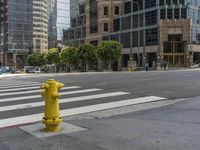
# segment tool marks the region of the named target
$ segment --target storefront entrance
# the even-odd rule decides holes
[[[172,67],[181,67],[186,66],[187,62],[186,64],[186,42],[178,41],[167,41],[169,42],[164,42],[164,46],[163,61],[167,61],[168,65]]]

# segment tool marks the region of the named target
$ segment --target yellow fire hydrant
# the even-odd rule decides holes
[[[42,96],[45,100],[44,116],[42,121],[46,126],[46,128],[42,131],[49,132],[57,132],[63,129],[58,125],[62,122],[62,119],[59,113],[59,99],[61,95],[58,92],[58,90],[65,86],[64,85],[64,84],[54,81],[56,80],[50,79],[46,81],[46,83],[41,86],[41,90],[42,88],[43,90],[41,93]]]

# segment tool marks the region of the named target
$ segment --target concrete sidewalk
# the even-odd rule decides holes
[[[161,107],[153,108],[155,105],[160,106],[155,103],[143,104],[143,106],[139,105],[134,106],[135,109],[147,107],[146,110],[134,112],[134,108],[132,111],[127,111],[131,106],[128,108],[123,108],[128,112],[127,113],[104,117],[109,113],[109,110],[103,114],[100,112],[93,113],[67,118],[63,118],[64,122],[69,123],[68,128],[73,132],[67,132],[46,137],[36,137],[35,135],[28,133],[28,128],[35,126],[37,126],[38,122],[32,126],[26,125],[22,127],[17,127],[5,128],[0,130],[0,150],[160,150],[199,150],[200,144],[199,140],[200,138],[200,100],[199,102],[200,97],[192,98],[173,102]],[[119,113],[120,109],[115,112]]]

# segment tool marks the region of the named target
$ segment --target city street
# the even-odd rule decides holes
[[[176,150],[193,149],[198,150],[200,145],[198,140],[200,133],[199,117],[200,113],[199,109],[200,103],[200,69],[195,69],[191,70],[178,70],[139,72],[115,72],[95,73],[33,74],[12,76],[8,77],[4,76],[0,76],[0,150],[24,150],[28,149],[41,150],[62,150],[66,149],[73,150],[152,150],[158,149],[167,150],[172,149]],[[43,127],[41,121],[43,116],[44,101],[40,95],[41,90],[40,87],[48,79],[54,79],[66,85],[60,90],[61,96],[60,103],[61,115],[63,118],[63,124],[64,130],[60,133],[51,134],[39,132]]]

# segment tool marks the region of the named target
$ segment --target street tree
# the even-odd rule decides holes
[[[97,51],[97,55],[99,59],[107,64],[108,64],[108,69],[111,70],[111,65],[114,61],[118,61],[122,54],[122,44],[117,41],[111,40],[109,41],[104,41],[100,44],[98,46]]]
[[[44,56],[46,54],[42,53],[33,53],[29,55],[28,56],[28,64],[31,66],[36,66],[41,67],[39,66],[45,65],[45,61]]]
[[[84,71],[87,71],[88,69],[88,65],[95,64],[97,61],[96,47],[90,44],[84,44],[80,46],[78,50],[78,58],[81,64],[82,68],[84,68]]]
[[[78,60],[78,55],[77,57],[78,51],[78,49],[74,47],[64,47],[61,51],[60,56],[62,64],[69,64],[70,66],[70,70],[71,68],[71,67],[77,65],[79,61]]]
[[[28,59],[28,64],[31,66],[36,66],[37,58],[37,57],[36,53],[31,53],[33,54],[28,55],[27,61]]]
[[[45,59],[48,64],[53,64],[58,65],[60,62],[59,52],[57,48],[53,48],[49,50],[45,55]]]
[[[42,66],[46,64],[46,61],[44,57],[45,55],[45,53],[38,53],[36,58],[36,62],[37,66],[41,67]]]
[[[50,64],[54,64],[56,67],[56,72],[58,72],[61,61],[60,60],[60,56],[59,52],[57,48],[53,48],[51,49],[46,53],[44,57],[47,63]]]

